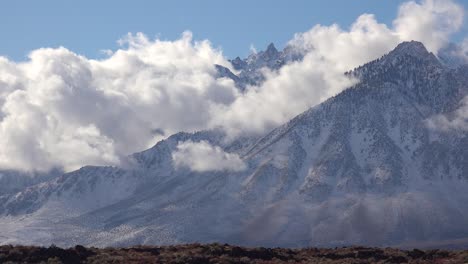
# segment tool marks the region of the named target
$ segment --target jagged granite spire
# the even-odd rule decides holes
[[[265,54],[267,54],[269,56],[273,56],[277,54],[278,54],[278,50],[276,48],[273,43],[270,43],[267,47],[267,48],[265,52]]]
[[[247,85],[260,85],[265,79],[261,70],[263,68],[268,68],[271,70],[278,70],[288,62],[301,60],[303,58],[303,54],[296,52],[288,46],[283,51],[278,51],[274,44],[270,43],[265,50],[250,54],[247,58],[243,59],[237,57],[233,60],[230,61],[234,69],[239,72],[235,77],[231,74],[226,74],[227,72],[223,69],[217,67],[217,71],[222,70],[223,72],[219,73],[217,77],[227,77],[233,79],[240,90],[243,91]]]
[[[247,63],[239,57],[234,58],[236,59],[230,61],[234,68],[234,69],[239,70],[240,70],[244,69],[247,65]]]

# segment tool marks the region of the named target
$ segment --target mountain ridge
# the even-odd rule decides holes
[[[131,155],[128,168],[104,167],[87,167],[13,195],[1,196],[0,220],[7,238],[4,243],[27,241],[38,244],[52,242],[61,245],[72,245],[77,242],[87,245],[165,244],[200,241],[207,242],[220,241],[245,245],[289,246],[319,245],[330,246],[354,244],[377,245],[392,245],[429,240],[439,241],[468,237],[468,229],[465,224],[468,220],[468,195],[464,191],[468,186],[468,138],[466,134],[430,130],[424,122],[433,115],[449,113],[458,107],[459,99],[468,94],[468,67],[448,68],[432,59],[438,59],[417,42],[408,42],[383,57],[346,73],[360,79],[359,83],[322,103],[309,109],[263,136],[239,139],[232,142],[224,141],[222,131],[181,132],[159,142],[151,149]],[[195,142],[206,141],[230,153],[238,154],[247,165],[244,172],[198,172],[173,167],[172,154],[179,143],[189,140]],[[26,235],[17,228],[29,229],[34,236]]]
[[[280,68],[289,63],[302,60],[304,55],[303,52],[289,45],[285,47],[282,51],[278,51],[273,43],[270,43],[267,47],[265,51],[255,52],[251,53],[247,58],[242,59],[239,57],[229,61],[233,67],[234,70],[238,71],[237,75],[226,67],[219,65],[215,65],[217,72],[217,77],[219,78],[226,77],[233,80],[236,85],[242,92],[249,86],[256,86],[260,85],[266,80],[262,70],[266,68],[273,71],[278,71]]]

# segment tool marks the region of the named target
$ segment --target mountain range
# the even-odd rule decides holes
[[[468,65],[429,53],[421,42],[402,42],[392,51],[380,58],[344,73],[360,81],[324,102],[307,110],[284,124],[261,136],[242,136],[234,140],[226,140],[222,131],[180,132],[160,141],[150,149],[131,155],[119,167],[87,166],[76,171],[36,177],[0,188],[0,244],[14,243],[69,246],[79,244],[97,246],[122,246],[140,244],[154,244],[158,245],[197,242],[223,242],[249,246],[334,246],[354,244],[378,246],[434,246],[451,243],[468,245],[468,133],[463,130],[440,130],[430,126],[429,121],[435,116],[453,114],[461,105],[461,99],[468,95]],[[302,59],[303,55],[288,46],[280,52],[271,43],[267,49],[243,59],[237,58],[230,62],[237,73],[217,64],[218,78],[231,78],[241,91],[264,80],[261,69],[277,70],[288,63]],[[238,170],[196,171],[174,165],[173,154],[181,142],[205,142],[241,159],[246,167]],[[26,178],[30,176],[2,176],[0,180]]]

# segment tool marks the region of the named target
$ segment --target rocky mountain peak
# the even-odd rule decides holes
[[[234,58],[236,59],[230,61],[233,66],[236,70],[240,70],[244,69],[247,65],[247,63],[239,57]]]
[[[392,61],[400,59],[408,56],[434,64],[440,64],[440,63],[436,56],[431,52],[427,50],[423,43],[416,41],[407,41],[399,44],[397,47],[383,58],[389,59]]]
[[[278,53],[278,51],[274,45],[275,44],[271,43],[267,46],[267,48],[265,52],[268,56],[273,56]]]
[[[430,83],[432,78],[437,75],[436,73],[443,71],[444,67],[437,57],[433,53],[429,52],[421,42],[413,41],[400,43],[396,48],[380,58],[363,65],[346,74],[351,74],[360,79],[370,82],[376,82],[374,81],[399,83],[401,85],[414,87],[416,82],[422,85],[422,83]]]
[[[265,50],[252,53],[246,58],[242,59],[238,57],[230,61],[234,69],[240,72],[235,74],[228,72],[226,68],[217,67],[218,72],[218,77],[228,77],[235,81],[237,87],[242,91],[244,91],[247,85],[260,85],[265,79],[261,70],[263,68],[267,68],[271,70],[277,70],[289,62],[303,59],[303,54],[295,50],[290,46],[281,51],[278,50],[273,43],[270,43]]]
[[[423,43],[422,43],[418,41],[406,41],[397,45],[397,47],[389,54],[406,54],[414,56],[423,57],[430,55]]]

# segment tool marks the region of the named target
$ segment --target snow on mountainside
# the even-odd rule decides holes
[[[319,105],[310,109],[260,138],[244,138],[231,142],[224,140],[221,131],[204,131],[193,133],[178,133],[158,143],[151,149],[132,155],[124,167],[86,167],[16,193],[0,197],[0,243],[55,244],[65,246],[80,244],[99,246],[141,244],[159,244],[218,241],[246,245],[281,246],[327,246],[352,244],[387,245],[416,244],[423,241],[441,242],[468,238],[468,133],[461,131],[440,131],[428,128],[426,121],[434,115],[450,113],[457,109],[461,99],[468,94],[468,66],[448,67],[443,64],[419,42],[405,42],[385,56],[346,73],[360,79],[359,83]],[[195,142],[205,141],[230,153],[238,154],[247,166],[247,170],[231,172],[226,171],[194,172],[187,168],[175,168],[171,157],[178,144],[189,140]],[[254,59],[233,60],[234,67],[247,69]],[[269,47],[266,52],[255,55],[276,59],[277,50]],[[267,64],[274,60],[258,60],[259,66]]]
[[[15,193],[24,189],[30,186],[32,186],[42,182],[44,182],[61,175],[63,173],[59,170],[53,170],[47,173],[33,172],[22,172],[11,170],[4,170],[0,172],[0,196],[11,193]]]

